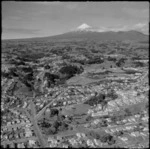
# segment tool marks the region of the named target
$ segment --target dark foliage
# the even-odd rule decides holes
[[[59,78],[59,76],[55,74],[52,74],[48,72],[46,72],[44,76],[44,78],[46,78],[48,82],[48,86],[49,88],[52,84],[56,84],[56,80],[60,79]]]
[[[121,67],[123,64],[124,66],[125,60],[128,60],[126,58],[122,58],[120,59],[116,62],[116,66]]]
[[[105,94],[99,94],[99,95],[92,97],[88,100],[83,103],[86,104],[90,104],[88,105],[93,106],[101,103],[104,102],[105,98]]]
[[[119,97],[118,96],[115,92],[116,91],[112,90],[111,91],[110,90],[106,96],[112,99],[113,100],[114,100]]]
[[[123,111],[125,111],[125,115],[128,116],[132,116],[132,113],[129,108],[127,108]]]
[[[45,65],[44,68],[45,69],[49,69],[52,68],[48,65]]]
[[[71,78],[72,77],[76,74],[79,74],[83,72],[83,68],[81,66],[80,68],[76,66],[72,65],[68,65],[63,67],[59,70],[60,73],[68,75],[67,76],[67,78]]]
[[[99,57],[93,57],[95,58],[90,58],[87,62],[87,64],[100,64],[104,62],[104,60],[103,60]]]
[[[56,114],[58,117],[59,111],[58,109],[51,109],[51,117],[55,116]]]
[[[4,72],[1,72],[1,76],[6,78],[11,79],[13,77],[9,74],[11,73]]]
[[[140,62],[134,62],[136,68],[137,67],[144,67],[146,65],[144,63]]]
[[[110,57],[108,57],[107,60],[110,61],[116,62],[116,58]]]

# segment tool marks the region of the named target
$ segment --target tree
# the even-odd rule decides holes
[[[60,73],[68,75],[65,77],[69,78],[73,77],[75,74],[79,74],[79,73],[83,72],[83,68],[82,67],[78,68],[77,66],[72,65],[68,65],[63,67],[59,70]]]
[[[117,119],[117,118],[118,117],[115,116],[111,117],[112,122],[115,123],[116,123]]]
[[[118,67],[122,66],[125,62],[126,58],[123,58],[119,59],[116,63],[116,64]]]
[[[44,66],[44,69],[50,69],[51,68],[48,64]]]
[[[125,111],[125,115],[127,116],[131,116],[132,115],[131,111],[127,108],[123,111]]]
[[[86,118],[86,121],[88,121],[92,120],[91,114],[90,116],[89,114]]]
[[[47,135],[54,134],[57,132],[56,128],[52,126],[52,127],[49,128],[46,132]]]
[[[56,114],[58,117],[59,111],[58,109],[51,109],[51,117],[55,116]]]

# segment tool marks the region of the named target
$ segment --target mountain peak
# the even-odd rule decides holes
[[[90,26],[85,23],[84,23],[78,27],[76,28],[79,30],[83,30],[91,28],[91,26]]]

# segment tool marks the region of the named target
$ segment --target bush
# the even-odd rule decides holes
[[[132,112],[127,108],[123,111],[125,111],[125,115],[128,116],[132,116]]]
[[[0,73],[3,75],[1,76],[9,79],[13,78],[10,76],[10,73],[4,72]]]
[[[136,68],[137,67],[144,67],[146,65],[144,63],[140,62],[134,62]]]
[[[56,79],[59,79],[59,76],[54,74],[52,74],[48,72],[47,71],[44,75],[44,78],[47,78],[48,83],[48,87],[50,87],[53,83],[53,85],[56,84]]]
[[[104,60],[103,60],[99,57],[95,57],[87,61],[87,64],[100,64],[104,62]]]
[[[59,111],[58,109],[51,109],[51,117],[55,116],[56,114],[58,117]]]
[[[118,96],[115,92],[114,90],[111,90],[106,96],[112,99],[112,100],[116,100],[114,99],[118,98]]]
[[[110,61],[116,62],[116,58],[110,57],[109,56],[107,60]]]
[[[116,64],[118,67],[122,66],[125,62],[126,58],[123,58],[119,59],[116,63]]]
[[[56,128],[52,126],[52,127],[49,128],[46,132],[47,135],[54,134],[57,132]]]
[[[78,68],[78,67],[73,65],[70,65],[62,67],[59,71],[60,73],[68,75],[67,76],[67,78],[73,77],[75,74],[79,74],[83,72],[83,68],[82,67]]]
[[[90,131],[86,134],[91,137],[96,139],[100,139],[101,137],[101,135],[96,132],[91,130],[92,131]]]
[[[100,103],[104,102],[105,98],[105,94],[99,94],[99,95],[92,97],[88,100],[83,103],[85,104],[89,104],[90,106],[94,106],[96,103],[96,105]]]

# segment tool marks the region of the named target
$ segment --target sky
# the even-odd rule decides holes
[[[71,31],[75,29],[82,24],[85,23],[93,27],[99,28],[102,31],[107,31],[112,30],[116,31],[120,30],[124,31],[131,30],[135,30],[140,31],[146,34],[148,33],[149,24],[149,3],[147,2],[110,2],[61,2],[57,1],[51,2],[24,2],[2,1],[2,39],[17,39],[21,38],[42,37],[56,35]]]

